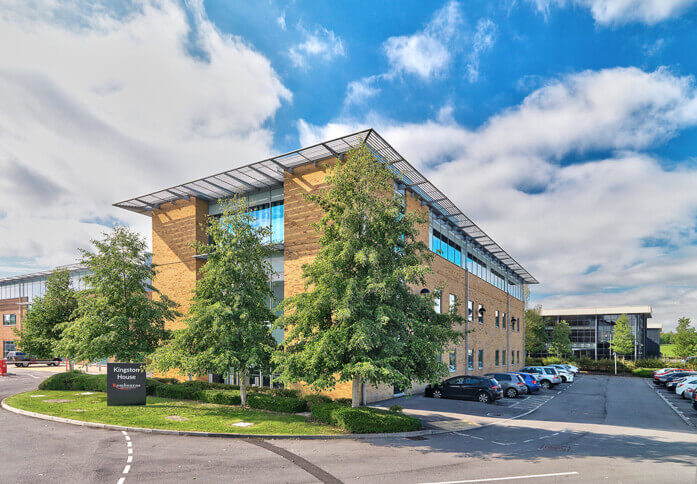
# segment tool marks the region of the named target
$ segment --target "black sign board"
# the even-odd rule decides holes
[[[145,365],[140,363],[107,363],[107,406],[142,405],[146,405],[146,378]]]

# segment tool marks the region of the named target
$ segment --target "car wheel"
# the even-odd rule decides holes
[[[490,403],[492,400],[490,396],[485,392],[480,392],[478,395],[477,400],[482,403]]]
[[[510,388],[506,390],[506,396],[509,398],[515,398],[519,395],[518,394],[517,390],[513,388]]]
[[[564,384],[565,383],[567,382],[567,378],[565,376],[561,376],[561,380]]]
[[[551,384],[549,381],[545,380],[543,380],[540,384],[543,389],[549,389],[551,388]]]
[[[530,396],[533,392],[533,391],[532,387],[528,386],[527,385],[528,393]]]
[[[440,390],[434,390],[432,394],[432,397],[438,399],[442,398],[442,394]]]

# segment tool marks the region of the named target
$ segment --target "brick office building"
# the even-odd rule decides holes
[[[3,358],[8,352],[16,349],[15,344],[17,337],[14,330],[21,330],[22,322],[28,307],[36,297],[44,296],[46,279],[53,271],[43,271],[22,275],[0,278],[0,314],[2,318],[2,324],[0,328],[0,346]],[[86,272],[85,268],[79,264],[73,264],[56,268],[68,270],[71,276],[72,284],[75,289],[84,289],[82,278]]]
[[[494,371],[514,371],[524,364],[524,322],[523,285],[538,283],[533,277],[404,159],[373,130],[367,130],[245,166],[118,203],[117,207],[152,216],[153,262],[160,267],[154,282],[155,287],[181,305],[183,313],[188,310],[192,293],[205,258],[195,253],[190,243],[205,240],[205,218],[221,213],[218,201],[235,195],[246,196],[256,223],[272,228],[272,241],[278,249],[271,262],[277,274],[270,283],[278,301],[304,290],[300,267],[312,259],[318,251],[318,235],[310,225],[322,215],[320,209],[305,199],[303,195],[326,186],[325,179],[337,158],[347,151],[364,143],[371,147],[380,159],[403,178],[394,187],[406,195],[407,209],[429,211],[430,223],[421,227],[421,239],[436,253],[426,287],[414,290],[431,290],[443,284],[447,285],[437,309],[445,312],[454,299],[462,301],[461,310],[467,311],[469,329],[473,330],[461,344],[455,345],[440,356],[453,374],[481,374]],[[363,391],[367,402],[392,397],[399,389],[384,385],[378,388],[368,387]],[[351,397],[351,385],[349,381],[330,392],[334,396]],[[256,384],[268,385],[271,377],[261,374],[254,380]],[[284,336],[281,332],[275,335],[280,340]]]

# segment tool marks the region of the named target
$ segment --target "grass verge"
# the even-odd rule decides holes
[[[38,390],[9,397],[6,401],[10,406],[29,411],[76,420],[126,426],[184,431],[253,434],[282,435],[329,435],[342,433],[339,429],[301,416],[232,406],[147,396],[147,406],[117,407],[107,407],[106,402],[106,394],[99,392],[83,395],[84,391],[68,391]],[[232,424],[245,422],[253,424],[248,426],[236,426]]]

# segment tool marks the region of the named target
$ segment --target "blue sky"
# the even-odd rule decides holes
[[[679,315],[697,317],[697,191],[697,143],[697,56],[697,0],[525,0],[425,2],[254,2],[149,0],[135,3],[109,1],[23,2],[0,0],[0,169],[5,175],[0,181],[0,276],[43,269],[74,261],[86,241],[117,223],[130,224],[149,238],[149,219],[112,208],[111,203],[367,127],[375,128],[542,282],[533,289],[533,303],[546,306],[651,304],[655,320],[671,328]]]

